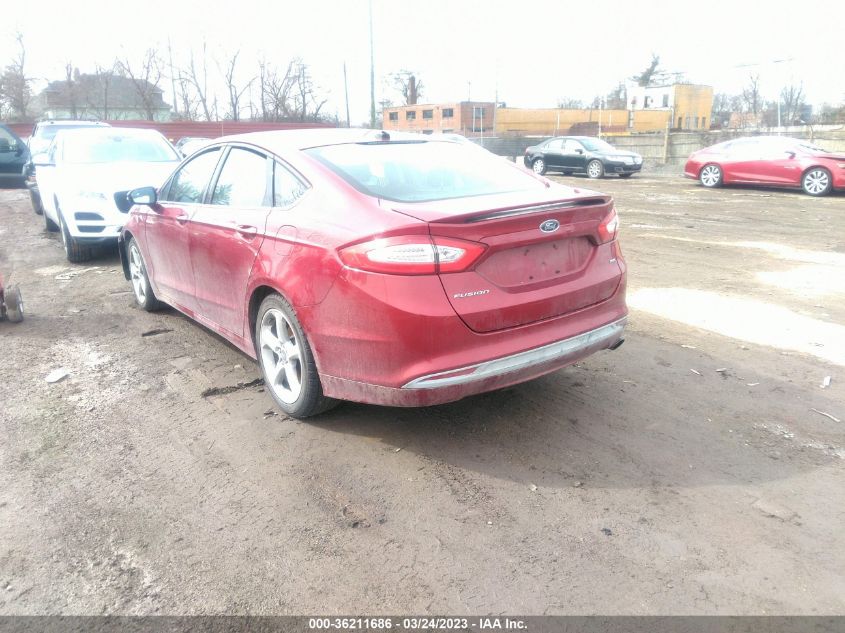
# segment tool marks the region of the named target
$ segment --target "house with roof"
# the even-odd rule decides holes
[[[164,101],[163,90],[145,80],[115,73],[104,73],[84,74],[76,70],[70,79],[51,81],[33,100],[31,109],[43,119],[145,120],[152,121],[170,121],[172,117],[171,105]]]

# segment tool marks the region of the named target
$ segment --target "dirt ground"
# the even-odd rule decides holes
[[[845,614],[845,235],[845,194],[817,200],[798,193],[756,189],[707,190],[683,178],[641,175],[627,181],[559,178],[572,186],[589,186],[614,194],[622,223],[621,241],[628,261],[631,319],[625,346],[516,388],[427,409],[409,410],[347,404],[307,424],[275,415],[254,363],[213,334],[171,310],[151,315],[136,309],[115,253],[83,266],[67,264],[57,235],[47,233],[23,191],[0,190],[0,268],[21,284],[28,312],[23,324],[0,323],[0,614],[299,614],[303,613],[734,614]],[[44,380],[57,367],[71,374],[56,384]]]

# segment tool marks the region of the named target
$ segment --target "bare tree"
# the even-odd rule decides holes
[[[801,120],[801,116],[805,103],[805,96],[803,92],[803,84],[784,86],[780,93],[781,109],[781,119],[787,126]]]
[[[114,75],[114,67],[106,68],[98,64],[95,67],[95,71],[91,81],[92,84],[86,93],[88,98],[87,107],[97,113],[98,117],[104,120],[109,120],[114,115],[110,110],[110,92]]]
[[[627,91],[624,83],[620,83],[606,95],[606,107],[609,109],[627,109]]]
[[[79,118],[78,109],[78,85],[79,71],[74,72],[74,68],[72,62],[67,62],[65,66],[65,74],[64,91],[72,120]]]
[[[760,89],[759,75],[753,74],[749,76],[749,82],[743,90],[741,96],[745,112],[752,115],[756,118],[761,113],[763,106],[763,102]]]
[[[197,63],[192,49],[188,67],[179,71],[179,83],[183,102],[181,107],[185,113],[189,114],[188,118],[196,118],[196,113],[201,112],[207,122],[214,120],[212,107],[209,101],[207,64],[207,44],[203,41],[201,68]]]
[[[423,92],[423,82],[417,79],[415,72],[407,70],[401,70],[390,75],[392,85],[394,89],[401,93],[404,101],[404,105],[416,105]]]
[[[155,114],[162,107],[161,92],[158,86],[162,78],[162,64],[155,49],[148,49],[144,55],[140,65],[134,67],[127,59],[117,60],[115,65],[116,69],[130,79],[132,83],[147,120],[155,120]]]
[[[18,52],[11,63],[7,65],[0,76],[0,110],[5,109],[11,117],[23,120],[28,118],[29,107],[32,95],[30,85],[32,80],[26,75],[26,50],[22,34],[18,32],[15,36],[18,46]]]
[[[223,73],[229,100],[229,118],[234,121],[240,121],[241,100],[243,96],[250,88],[255,78],[255,76],[247,82],[241,88],[237,85],[235,77],[237,62],[240,51],[239,50],[234,53],[229,62],[226,69]]]
[[[583,109],[584,105],[583,101],[577,99],[571,98],[563,98],[558,100],[557,107],[561,109]]]
[[[327,101],[320,93],[319,89],[315,86],[308,67],[300,57],[289,61],[283,72],[264,60],[259,63],[260,105],[262,119],[272,121],[290,120],[303,121],[315,121],[323,119],[321,111]]]

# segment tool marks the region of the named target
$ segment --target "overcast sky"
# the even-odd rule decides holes
[[[533,0],[529,2],[497,0],[372,0],[375,37],[376,98],[400,99],[383,77],[402,68],[416,71],[424,86],[422,102],[495,99],[516,107],[554,107],[561,97],[591,100],[647,66],[653,52],[660,55],[663,70],[683,72],[688,81],[713,85],[717,92],[739,93],[751,72],[760,74],[763,92],[773,100],[783,84],[802,81],[809,103],[845,102],[845,0],[831,0],[782,3],[743,0],[698,2]],[[92,71],[95,64],[108,65],[116,56],[139,58],[148,47],[158,47],[166,58],[167,40],[171,40],[177,65],[207,40],[210,55],[222,63],[239,48],[243,81],[257,74],[257,57],[262,54],[282,65],[295,55],[303,58],[330,101],[325,112],[344,118],[343,63],[347,64],[352,124],[369,119],[369,41],[367,0],[268,1],[254,0],[191,2],[184,0],[125,2],[39,0],[36,4],[5,0],[0,23],[0,65],[5,65],[14,53],[14,32],[20,30],[27,46],[28,72],[32,77],[59,79],[68,60],[83,72]],[[166,101],[172,101],[168,82],[163,82]]]

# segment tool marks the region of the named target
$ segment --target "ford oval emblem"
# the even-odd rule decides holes
[[[556,231],[560,226],[559,221],[554,219],[550,219],[543,222],[539,227],[542,232],[547,233],[551,233]]]

